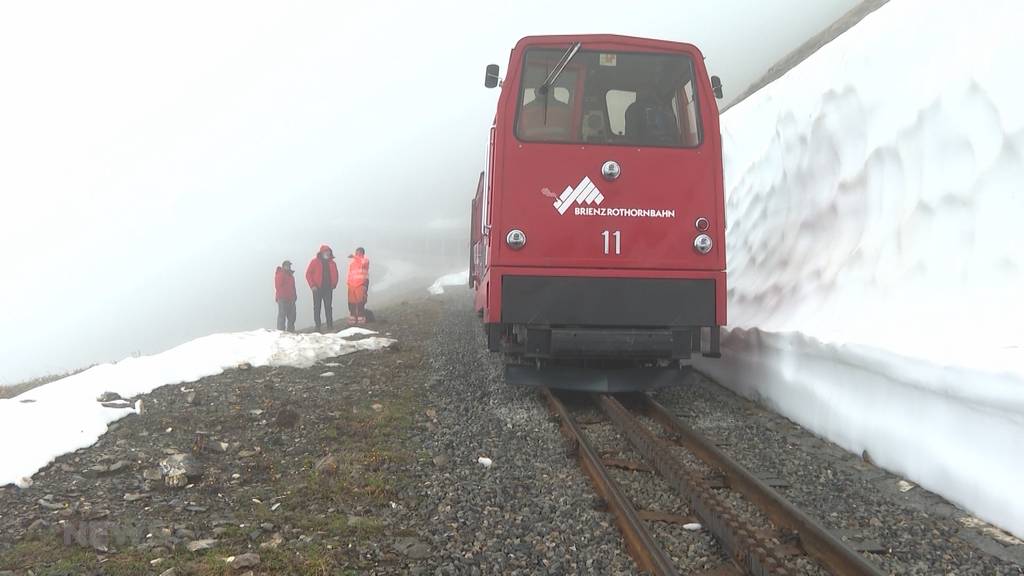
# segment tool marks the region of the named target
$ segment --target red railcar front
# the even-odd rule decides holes
[[[471,280],[492,350],[504,352],[516,378],[532,380],[535,373],[514,369],[526,365],[563,375],[567,367],[601,369],[595,387],[588,376],[573,384],[589,388],[613,386],[606,374],[629,375],[617,380],[628,388],[639,382],[637,372],[684,364],[694,351],[717,356],[719,327],[726,323],[723,181],[716,90],[697,48],[689,44],[607,35],[524,37],[513,51],[502,87],[489,145],[487,164],[474,199]],[[497,67],[491,66],[488,81],[495,84]]]

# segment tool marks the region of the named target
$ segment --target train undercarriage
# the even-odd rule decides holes
[[[503,355],[506,379],[511,384],[591,391],[617,392],[652,389],[676,383],[688,372],[692,356],[719,357],[720,328],[715,323],[715,286],[712,280],[681,278],[613,278],[504,276],[503,281],[502,322],[486,324],[488,348]]]

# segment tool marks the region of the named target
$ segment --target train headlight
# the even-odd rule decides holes
[[[695,250],[702,254],[706,254],[710,252],[713,246],[713,242],[710,236],[706,234],[700,234],[695,238],[693,243]]]
[[[699,231],[704,232],[708,231],[709,225],[709,220],[704,217],[698,217],[695,222],[695,226]]]
[[[506,237],[506,242],[509,247],[514,250],[519,250],[525,246],[527,241],[525,233],[518,229],[514,229],[509,231]]]

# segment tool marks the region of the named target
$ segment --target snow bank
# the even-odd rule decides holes
[[[468,286],[469,276],[469,270],[448,274],[437,279],[428,289],[431,294],[436,295],[444,294],[445,287],[452,286]]]
[[[101,365],[28,391],[14,398],[0,400],[0,486],[11,483],[25,486],[31,483],[31,476],[58,456],[94,444],[110,423],[137,411],[133,407],[117,408],[104,407],[96,398],[106,392],[114,392],[125,398],[147,393],[163,385],[192,382],[240,365],[309,367],[322,359],[344,355],[360,350],[375,350],[387,347],[394,341],[362,328],[354,327],[335,334],[298,334],[267,330],[211,335],[194,340],[159,354],[126,359],[116,363]],[[372,335],[355,341],[348,338],[358,335]]]
[[[1024,3],[999,0],[976,6],[950,0],[903,0],[888,4],[723,116],[727,197],[731,331],[723,338],[724,361],[696,363],[710,375],[855,452],[867,450],[876,462],[1024,537],[1024,495],[1016,488],[1024,472],[1019,446],[1024,445],[1024,277],[1024,224],[1024,79],[1018,71],[1024,40],[1018,29],[1024,18]]]

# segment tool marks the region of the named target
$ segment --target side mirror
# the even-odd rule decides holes
[[[485,88],[494,88],[498,86],[500,79],[499,72],[500,70],[498,64],[491,64],[486,67],[485,84]]]
[[[722,99],[723,97],[722,83],[720,78],[717,76],[710,76],[711,83],[714,95],[715,95],[716,99]]]

